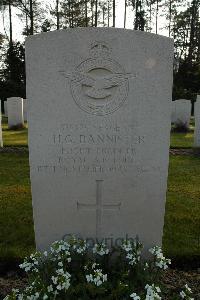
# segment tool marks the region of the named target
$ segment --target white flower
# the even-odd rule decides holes
[[[50,293],[51,292],[53,292],[53,286],[51,285],[47,287],[47,291]]]
[[[95,244],[92,250],[94,254],[97,254],[101,256],[106,255],[109,253],[109,249],[107,247],[105,243],[100,243],[102,244]]]
[[[154,284],[150,285],[147,284],[145,287],[146,291],[147,289],[146,293],[146,297],[145,300],[160,300],[161,298],[159,294],[161,292],[160,288],[155,286]]]
[[[92,267],[92,273],[90,274],[86,274],[86,279],[88,283],[93,283],[94,285],[99,286],[103,284],[103,283],[107,281],[107,274],[103,274],[101,269],[93,269],[99,264],[93,264]]]
[[[183,298],[184,299],[186,295],[184,291],[181,291],[180,294],[181,298]]]
[[[164,257],[162,251],[161,247],[157,246],[154,247],[150,249],[149,248],[149,252],[155,256],[155,263],[156,267],[157,267],[161,269],[165,270],[167,269],[169,264],[171,264],[171,260]]]
[[[129,296],[134,300],[140,300],[140,296],[139,296],[135,293],[133,293]]]

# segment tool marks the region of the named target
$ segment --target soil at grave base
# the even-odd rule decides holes
[[[28,151],[29,151],[27,146],[18,146],[14,147],[9,146],[5,147],[0,148],[0,153],[28,153]]]
[[[174,293],[179,294],[181,290],[184,286],[186,283],[190,286],[193,291],[193,295],[195,300],[196,300],[200,299],[200,272],[190,271],[187,272],[173,269],[167,269],[162,277],[162,281],[166,289],[166,293],[165,294],[162,298],[164,300],[171,300],[172,293]],[[0,300],[2,300],[6,295],[10,293],[13,288],[22,289],[26,286],[27,282],[27,278],[21,277],[17,274],[13,272],[9,273],[4,277],[0,277]]]

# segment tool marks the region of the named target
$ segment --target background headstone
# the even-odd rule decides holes
[[[197,99],[195,103],[194,109],[195,123],[194,140],[194,146],[196,147],[200,147],[200,94],[199,96],[198,94]]]
[[[42,34],[28,38],[26,45],[27,81],[27,97],[29,101],[29,142],[31,175],[36,244],[39,249],[44,249],[52,242],[68,234],[76,234],[84,238],[114,239],[139,236],[146,248],[161,243],[165,206],[171,121],[171,108],[173,44],[171,39],[138,31],[116,29],[78,28]]]
[[[27,99],[23,99],[23,113],[24,121],[27,122]]]
[[[190,100],[182,99],[178,99],[180,100],[173,101],[172,104],[172,123],[174,123],[176,125],[184,125],[187,127],[189,127],[191,114],[191,102]]]
[[[8,117],[7,106],[7,101],[4,101],[4,113],[5,117]]]
[[[8,120],[8,128],[17,127],[15,126],[20,127],[24,125],[23,110],[23,99],[18,97],[12,97],[7,99]]]
[[[171,118],[171,122],[174,123],[175,123],[176,119],[176,101],[172,101],[171,104],[172,109]]]
[[[2,128],[2,118],[1,109],[0,112],[0,147],[3,147],[3,141]]]

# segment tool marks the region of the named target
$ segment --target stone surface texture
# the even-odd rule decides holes
[[[23,113],[23,99],[18,97],[12,97],[7,99],[7,103],[8,119],[8,127],[10,128],[18,126],[23,126],[24,122]]]
[[[52,242],[70,234],[75,234],[81,237],[101,240],[107,238],[107,242],[117,243],[119,238],[135,237],[137,234],[146,247],[161,243],[164,218],[168,168],[171,110],[173,43],[169,38],[137,31],[118,29],[88,28],[77,28],[37,35],[29,38],[26,43],[27,81],[27,97],[29,101],[29,140],[32,192],[36,242],[38,249],[45,249]]]

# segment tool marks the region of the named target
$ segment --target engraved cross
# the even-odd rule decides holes
[[[103,204],[102,201],[102,190],[103,180],[96,180],[96,203],[94,204],[86,204],[77,202],[77,209],[84,210],[95,210],[96,212],[96,236],[97,238],[101,238],[101,233],[102,219],[102,215],[104,210],[120,210],[121,206],[121,203],[115,204]]]

